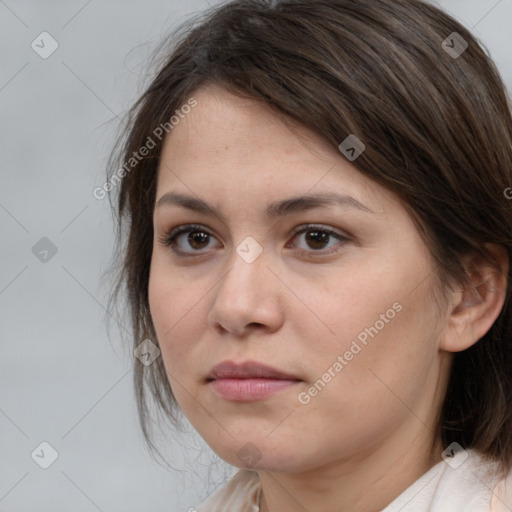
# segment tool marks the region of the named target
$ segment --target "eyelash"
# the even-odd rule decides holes
[[[165,247],[171,247],[171,250],[179,256],[188,257],[202,256],[204,254],[199,251],[193,251],[198,254],[191,254],[175,248],[176,244],[176,240],[178,236],[184,233],[196,232],[202,232],[214,238],[213,234],[202,226],[197,224],[190,224],[180,226],[169,231],[158,237],[158,242]],[[316,230],[327,234],[336,238],[341,242],[348,242],[349,238],[321,225],[311,224],[306,224],[298,227],[292,234],[292,238],[311,230]],[[309,251],[301,250],[295,252],[301,255],[307,254],[309,256],[325,256],[336,252],[340,249],[332,249],[330,250],[313,250]]]

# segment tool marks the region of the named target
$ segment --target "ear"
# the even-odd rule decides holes
[[[440,348],[450,352],[457,352],[467,349],[483,337],[491,327],[501,312],[506,297],[507,287],[507,278],[509,267],[509,260],[507,250],[502,246],[495,244],[485,244],[485,248],[495,261],[496,267],[476,254],[468,255],[464,259],[467,274],[471,277],[472,285],[453,293],[452,310],[448,317],[445,331],[441,341]]]

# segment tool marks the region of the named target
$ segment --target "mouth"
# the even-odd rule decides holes
[[[225,361],[213,367],[206,380],[208,384],[217,395],[224,399],[231,401],[246,402],[260,400],[267,398],[283,390],[287,389],[303,381],[296,376],[278,369],[259,363],[251,361],[240,364],[235,363],[231,361]]]

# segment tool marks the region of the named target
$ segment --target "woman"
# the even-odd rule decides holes
[[[512,511],[512,306],[510,300],[511,204],[505,191],[512,183],[512,121],[508,96],[496,68],[476,39],[460,24],[434,6],[417,0],[284,0],[280,2],[237,0],[213,9],[181,36],[157,75],[132,110],[123,143],[113,157],[109,184],[116,184],[120,253],[123,263],[112,298],[124,293],[130,307],[135,353],[148,356],[135,364],[135,383],[143,430],[147,437],[147,392],[173,420],[179,408],[218,456],[241,470],[196,509],[201,512],[382,511]]]

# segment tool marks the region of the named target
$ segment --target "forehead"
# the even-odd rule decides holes
[[[386,201],[397,202],[393,195],[365,176],[334,147],[319,135],[306,127],[279,115],[262,102],[236,96],[216,86],[209,86],[196,91],[192,96],[198,103],[190,112],[183,116],[166,137],[159,164],[157,202],[165,192],[173,191],[212,198],[217,201],[242,195],[247,198],[267,199],[269,203],[284,198],[308,193],[336,192],[349,194],[375,210],[382,211],[387,209]]]
[[[251,149],[264,149],[266,154],[271,151],[291,157],[295,154],[299,157],[305,157],[304,143],[317,153],[317,157],[332,155],[333,149],[322,137],[289,118],[279,113],[263,102],[234,95],[218,86],[208,85],[192,94],[198,105],[183,117],[167,136],[164,147],[171,145],[174,156],[184,154],[188,157],[222,154],[228,158],[227,152],[247,152]]]

